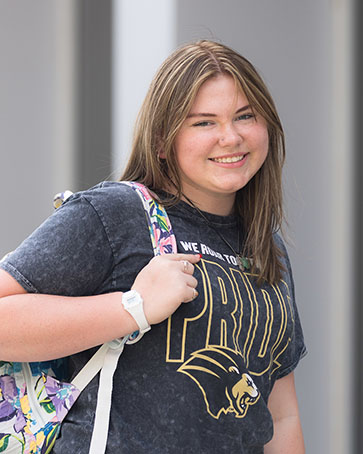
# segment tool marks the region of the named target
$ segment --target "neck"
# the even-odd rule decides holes
[[[234,203],[234,199],[231,205],[224,203],[223,205],[217,206],[216,201],[217,200],[213,200],[211,204],[205,203],[200,203],[197,199],[196,201],[186,195],[186,194],[182,193],[181,199],[186,202],[190,205],[197,209],[208,213],[217,215],[222,216],[227,216],[233,213]]]
[[[215,194],[205,193],[185,183],[182,188],[182,195],[181,199],[193,206],[196,206],[200,210],[213,214],[224,216],[228,216],[234,212],[235,193],[229,194],[221,194],[217,193]],[[170,193],[175,195],[177,191],[176,187],[172,181],[171,183],[166,185],[165,190]]]

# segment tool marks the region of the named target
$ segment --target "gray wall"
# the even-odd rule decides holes
[[[111,106],[111,95],[112,85],[111,81],[112,31],[112,0],[77,0],[77,41],[76,46],[78,50],[77,67],[77,120],[78,124],[77,137],[77,189],[85,189],[99,182],[109,178],[111,171],[111,141],[112,137]]]
[[[86,188],[108,178],[111,172],[111,68],[112,0],[105,0],[101,3],[95,0],[31,0],[0,0],[0,7],[0,195],[1,222],[0,227],[0,257],[17,246],[30,232],[52,212],[52,200],[55,193],[68,189],[74,191]]]
[[[354,73],[355,104],[355,108],[354,112],[355,116],[355,145],[356,151],[355,168],[355,190],[354,205],[357,211],[357,215],[354,238],[356,242],[355,281],[356,296],[357,307],[355,324],[356,330],[355,342],[356,346],[355,354],[357,358],[362,358],[363,354],[363,306],[361,303],[363,300],[363,281],[361,278],[361,271],[363,268],[363,242],[362,238],[363,224],[363,212],[362,205],[363,183],[362,175],[363,163],[363,156],[359,145],[363,143],[363,130],[362,126],[363,110],[363,85],[361,82],[363,79],[363,54],[361,50],[363,47],[363,30],[361,26],[361,22],[363,17],[363,2],[357,2],[355,12],[355,45],[357,50],[356,55],[356,69]],[[354,418],[354,427],[356,431],[356,440],[357,452],[363,444],[363,435],[362,431],[363,423],[363,393],[362,390],[356,400],[357,406]],[[363,379],[363,361],[361,360],[358,365],[354,388],[361,390]]]
[[[1,212],[0,235],[0,256],[17,245],[19,241],[32,231],[40,221],[50,213],[52,196],[55,189],[53,182],[55,159],[54,153],[55,127],[56,50],[57,46],[55,32],[54,3],[41,1],[26,2],[18,0],[1,0],[0,5],[0,60],[1,64],[0,89],[0,194]]]

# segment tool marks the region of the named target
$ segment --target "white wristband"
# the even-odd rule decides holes
[[[143,300],[140,295],[136,290],[131,290],[122,294],[122,303],[126,311],[130,313],[136,322],[139,328],[140,333],[144,333],[150,330],[151,328],[146,318],[143,307]]]

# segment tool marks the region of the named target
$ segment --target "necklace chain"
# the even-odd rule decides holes
[[[237,252],[232,246],[227,239],[225,239],[223,235],[215,228],[213,226],[206,216],[203,213],[184,193],[183,196],[188,202],[197,212],[201,217],[207,224],[220,238],[232,251],[237,261],[237,263],[241,271],[250,270],[250,261],[248,257],[242,256],[241,251]],[[237,239],[238,243],[238,247],[240,247],[240,233],[239,222],[237,228],[238,237]]]

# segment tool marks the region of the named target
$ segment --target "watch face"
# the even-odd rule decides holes
[[[123,294],[125,296],[121,299],[125,309],[130,313],[135,320],[140,329],[140,333],[142,334],[150,329],[150,326],[145,316],[143,309],[143,300],[136,290],[132,290]],[[139,338],[136,339],[139,340]]]
[[[134,291],[132,292],[135,292],[131,295],[128,295],[126,303],[128,307],[133,307],[139,304],[141,304],[142,301],[138,294]]]

